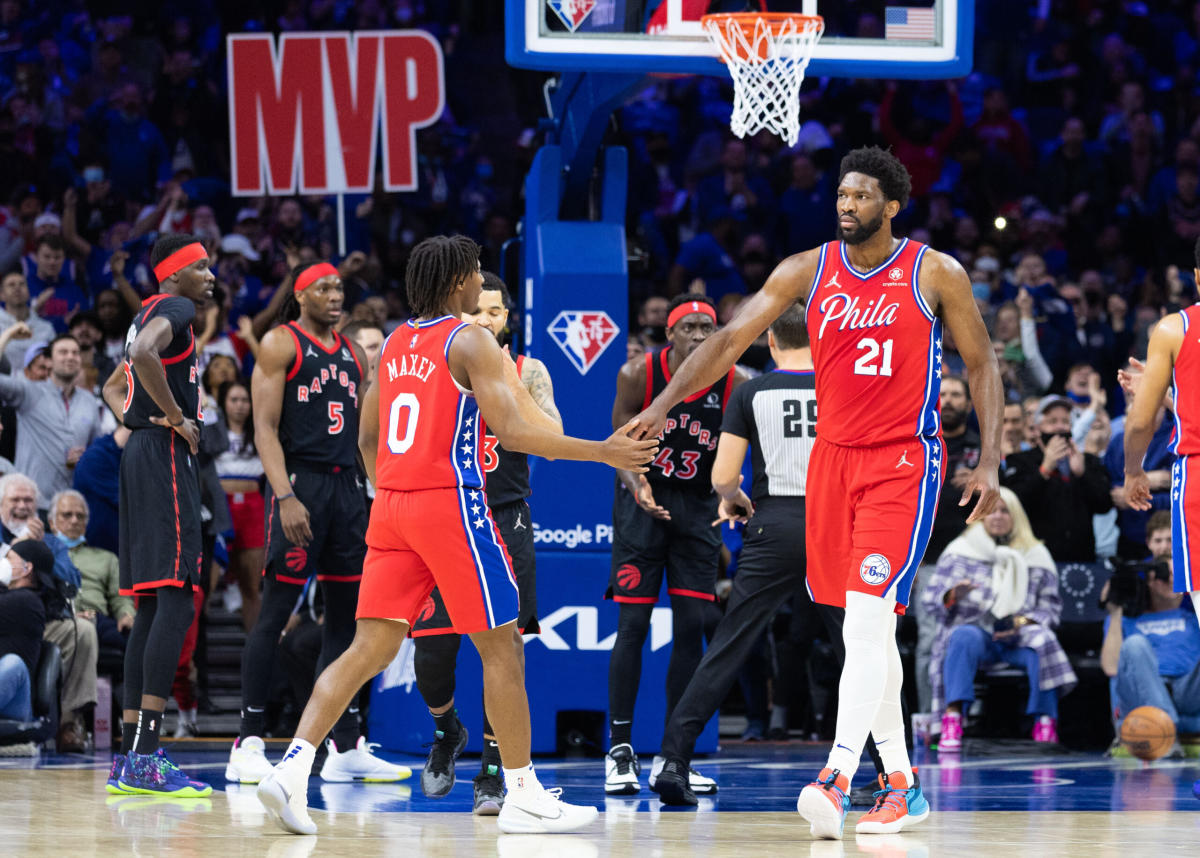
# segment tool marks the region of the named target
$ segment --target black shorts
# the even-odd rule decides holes
[[[668,594],[715,601],[715,586],[719,570],[721,540],[717,528],[711,526],[717,515],[719,498],[715,493],[703,494],[659,483],[652,486],[655,501],[670,511],[671,519],[667,521],[656,519],[638,506],[633,496],[618,483],[613,515],[612,575],[605,597],[618,602],[652,604],[658,601],[665,568]]]
[[[537,634],[539,630],[537,615],[536,562],[530,510],[525,500],[519,500],[490,508],[511,560],[518,587],[519,607],[517,622],[518,630],[523,634]],[[452,623],[438,590],[436,586],[422,607],[411,633],[415,637],[453,633]]]
[[[200,492],[197,462],[182,437],[167,428],[134,429],[121,456],[119,486],[119,586],[122,595],[152,595],[157,588],[167,586],[192,586],[198,583],[202,549]]]
[[[298,547],[286,539],[279,515],[279,505],[268,483],[266,494],[266,539],[264,575],[282,583],[302,585],[315,573],[319,581],[356,583],[361,579],[366,550],[365,538],[367,523],[365,488],[357,467],[317,469],[321,466],[301,466],[289,464],[289,475],[296,498],[307,508],[312,538],[306,547]]]

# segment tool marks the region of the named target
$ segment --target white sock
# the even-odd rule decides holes
[[[893,611],[890,621],[890,632],[886,641],[887,653],[887,676],[883,698],[880,703],[871,731],[887,775],[898,771],[904,774],[908,787],[913,783],[911,764],[906,746],[901,697],[903,681],[903,668],[895,636],[897,618]]]
[[[839,684],[839,700],[834,745],[828,758],[827,767],[839,771],[851,781],[858,768],[865,741],[874,723],[888,683],[888,636],[894,637],[894,601],[852,591],[847,593],[843,634],[846,656]]]
[[[512,769],[507,768],[503,769],[505,783],[508,793],[532,792],[540,789],[541,787],[533,768],[532,763],[524,767]]]
[[[292,742],[279,765],[280,773],[293,783],[307,782],[314,761],[316,749],[313,745],[305,740],[297,738]]]

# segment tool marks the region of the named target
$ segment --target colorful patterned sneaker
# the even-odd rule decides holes
[[[963,726],[961,713],[947,710],[942,717],[942,730],[938,745],[938,752],[958,753],[962,748]]]
[[[1056,728],[1056,719],[1045,715],[1039,716],[1033,727],[1032,734],[1032,738],[1035,742],[1042,743],[1052,743],[1057,744],[1059,740]]]
[[[809,822],[812,835],[816,838],[842,840],[845,818],[850,806],[849,791],[849,779],[839,771],[827,767],[822,770],[815,781],[802,789],[797,802],[797,811]]]
[[[171,796],[178,798],[195,798],[209,796],[213,790],[210,785],[187,777],[167,755],[161,747],[154,754],[146,755],[131,753],[127,756],[125,767],[118,780],[119,787],[130,793]]]
[[[105,788],[107,793],[115,795],[126,795],[130,794],[127,790],[120,785],[119,780],[123,772],[126,761],[126,756],[118,753],[113,756],[112,763]]]
[[[860,834],[893,834],[924,821],[930,814],[929,805],[921,790],[919,779],[914,771],[911,788],[902,772],[892,772],[889,776],[883,789],[875,793],[876,805],[859,819],[855,831]]]

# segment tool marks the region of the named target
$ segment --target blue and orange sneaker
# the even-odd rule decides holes
[[[167,755],[161,747],[153,754],[144,755],[133,753],[128,754],[123,772],[118,779],[118,786],[128,793],[172,796],[176,798],[197,798],[209,796],[213,790],[210,785],[187,777]]]
[[[820,773],[817,779],[802,790],[797,800],[797,811],[809,822],[812,835],[816,838],[842,840],[845,819],[850,806],[849,789],[849,779],[839,771],[825,767]]]
[[[119,780],[123,772],[126,761],[126,756],[118,753],[114,755],[112,763],[105,788],[107,793],[115,795],[126,795],[130,794],[127,790],[120,785]]]
[[[860,834],[893,834],[922,822],[930,815],[929,805],[922,793],[918,776],[914,772],[911,788],[902,772],[897,771],[889,774],[883,789],[875,793],[876,802],[874,807],[860,818],[856,826],[856,832]]]

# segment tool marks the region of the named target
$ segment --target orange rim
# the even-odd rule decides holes
[[[823,27],[823,18],[818,15],[808,15],[793,13],[746,12],[742,13],[725,13],[705,14],[700,20],[702,27],[710,21],[719,24],[727,22],[735,22],[744,32],[752,32],[757,22],[762,21],[766,23],[774,34],[778,34],[782,29],[785,22],[794,21],[798,31],[804,31],[807,26],[814,23]]]

